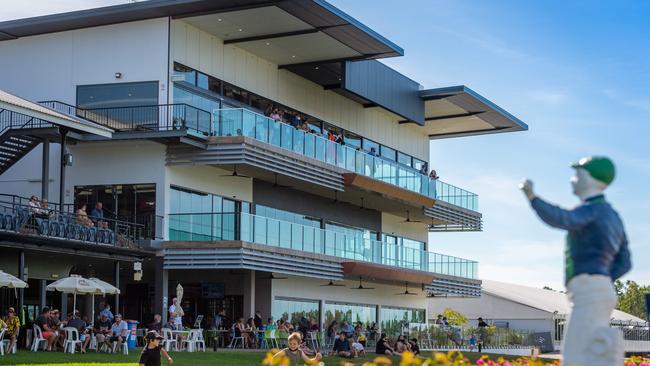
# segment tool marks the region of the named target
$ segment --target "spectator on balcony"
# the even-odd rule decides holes
[[[301,119],[298,113],[296,112],[290,112],[289,115],[289,122],[292,127],[297,128],[299,127],[301,123]]]
[[[37,196],[31,196],[29,202],[28,201],[29,210],[31,214],[34,218],[36,218],[37,223],[41,224],[40,223],[40,219],[47,219],[48,215],[44,213],[42,209],[41,202]]]
[[[434,180],[435,180],[439,179],[439,175],[438,177],[437,173],[435,169],[432,169],[429,175],[430,178]]]
[[[103,206],[102,202],[97,202],[94,209],[91,211],[90,218],[96,227],[104,228],[108,228],[108,225],[106,221],[104,221],[104,217]]]
[[[83,204],[80,204],[79,208],[76,212],[76,223],[85,226],[92,227],[95,225],[92,221],[88,216],[87,212],[86,211],[86,204],[81,203]]]
[[[47,199],[42,199],[40,202],[41,211],[43,215],[48,217],[48,219],[53,212],[49,206],[49,203]]]
[[[428,169],[428,165],[427,163],[423,163],[420,169],[420,173],[423,175],[427,175]]]
[[[278,109],[276,108],[277,109],[273,109],[272,113],[270,114],[270,118],[276,121],[281,121],[282,119],[282,118]]]
[[[300,130],[307,132],[311,132],[310,128],[307,122],[306,121],[302,121],[298,128]]]

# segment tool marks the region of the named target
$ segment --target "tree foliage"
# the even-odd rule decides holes
[[[650,293],[650,286],[642,286],[633,281],[629,280],[625,282],[618,280],[614,284],[616,293],[618,298],[617,309],[648,321],[647,314],[645,296],[646,293]]]

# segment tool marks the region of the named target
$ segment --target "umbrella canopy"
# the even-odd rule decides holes
[[[184,292],[183,288],[180,283],[179,283],[176,288],[176,295],[178,303],[179,304],[181,304],[183,298],[183,294]]]
[[[0,287],[19,288],[24,288],[29,287],[27,283],[12,275],[1,270],[0,271]]]
[[[92,278],[88,279],[94,282],[102,289],[100,293],[112,295],[115,294],[120,294],[120,290],[116,287],[112,285],[111,284],[97,278],[92,277]]]
[[[69,277],[63,278],[56,281],[46,287],[47,291],[57,291],[66,293],[79,294],[102,294],[102,287],[98,284],[93,281],[77,275],[72,275]]]

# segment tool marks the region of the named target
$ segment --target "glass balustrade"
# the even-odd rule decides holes
[[[337,232],[246,213],[199,213],[195,214],[169,214],[169,241],[201,241],[240,240],[265,245],[302,251],[309,253],[334,256],[351,260],[368,262],[410,269],[474,279],[478,278],[478,263],[474,261],[392,244],[376,240],[365,239],[360,236]]]
[[[468,209],[478,211],[478,195],[437,180],[431,179],[417,170],[360,150],[334,142],[312,133],[296,129],[290,125],[277,121],[243,108],[215,110],[213,114],[215,126],[214,131],[219,136],[246,136],[314,159],[412,191]]]

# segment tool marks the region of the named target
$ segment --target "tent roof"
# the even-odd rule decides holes
[[[482,292],[537,309],[551,313],[556,312],[561,315],[567,315],[570,311],[570,303],[566,294],[557,291],[541,289],[528,286],[489,280],[482,280]],[[613,310],[612,317],[618,321],[646,322],[644,320],[633,315],[617,310]]]

